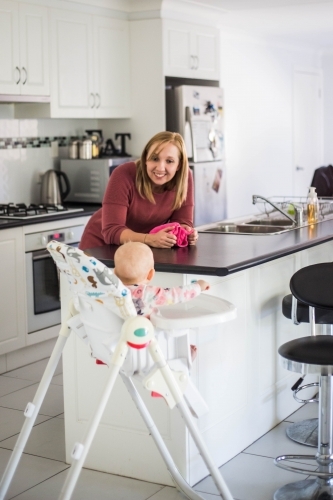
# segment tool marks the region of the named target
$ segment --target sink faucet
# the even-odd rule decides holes
[[[253,195],[252,198],[253,204],[256,204],[257,200],[260,199],[268,203],[269,204],[283,215],[293,222],[297,227],[301,226],[303,222],[303,208],[293,203],[289,203],[294,207],[296,214],[295,220],[293,217],[292,217],[286,212],[279,207],[274,203],[268,199],[260,195]]]

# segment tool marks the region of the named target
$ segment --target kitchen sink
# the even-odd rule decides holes
[[[245,234],[276,234],[282,231],[286,231],[286,228],[282,226],[268,225],[261,225],[239,224],[230,224],[218,223],[214,225],[205,229],[199,230],[199,232],[216,233],[222,233]]]
[[[276,226],[291,227],[293,226],[293,222],[286,218],[284,219],[262,219],[252,220],[245,223],[247,225],[251,225],[270,226]]]

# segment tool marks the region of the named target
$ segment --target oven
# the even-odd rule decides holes
[[[52,258],[46,247],[47,243],[52,240],[56,240],[74,246],[78,246],[85,226],[81,224],[70,227],[60,228],[56,230],[44,231],[25,235],[25,253],[26,275],[27,317],[28,328],[27,333],[30,334],[60,324],[61,320],[60,303],[60,293],[59,278],[56,267]]]

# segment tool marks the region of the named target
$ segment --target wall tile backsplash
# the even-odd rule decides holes
[[[67,145],[70,137],[82,137],[87,129],[99,129],[97,120],[43,119],[20,120],[14,119],[0,119],[0,203],[40,203],[41,174],[47,170],[60,167],[60,158],[68,157],[68,149]],[[51,144],[55,140],[58,144],[58,156],[54,158]]]

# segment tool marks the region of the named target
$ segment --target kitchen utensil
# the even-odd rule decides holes
[[[77,159],[79,156],[79,141],[76,139],[71,139],[70,143],[69,144],[69,158],[73,159]]]
[[[70,185],[69,180],[67,176],[63,171],[50,170],[46,171],[42,178],[41,187],[41,198],[40,202],[43,204],[61,205],[66,197],[70,191]],[[63,189],[63,185],[61,180],[62,178],[65,184],[65,189]]]
[[[103,137],[102,130],[86,130],[86,133],[90,135],[89,136],[88,138],[92,140],[92,158],[94,159],[99,158],[101,152],[103,141]]]
[[[79,146],[79,158],[82,159],[88,159],[88,160],[92,159],[92,140],[87,138],[86,138],[82,141],[80,141]]]

